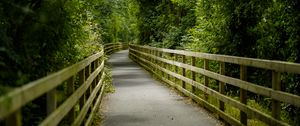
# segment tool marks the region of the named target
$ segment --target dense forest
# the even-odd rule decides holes
[[[182,49],[203,52],[266,59],[279,60],[300,63],[300,2],[297,0],[95,0],[91,1],[87,0],[9,0],[0,2],[0,96],[16,87],[20,86],[75,63],[100,50],[103,44],[117,42],[127,42],[158,47],[176,49]],[[300,94],[300,75],[295,75],[285,74],[282,78],[283,82],[282,89],[295,94]],[[293,125],[300,125],[300,109],[284,103],[281,107],[287,112],[288,122]],[[249,80],[259,84],[267,84],[263,86],[270,86],[270,79],[258,79],[253,76],[263,76],[267,78],[271,76],[268,72],[262,70],[250,69],[250,73]],[[261,96],[249,95],[258,102],[267,109],[270,105],[270,101]],[[226,74],[238,75],[234,66],[228,66],[226,70]],[[31,115],[31,119],[40,115]],[[233,92],[232,95],[237,95],[239,92]],[[227,90],[231,90],[230,86]]]

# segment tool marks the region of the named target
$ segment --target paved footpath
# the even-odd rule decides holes
[[[125,51],[120,51],[110,56],[108,62],[112,64],[113,70],[112,72],[113,76],[113,83],[116,89],[115,93],[107,94],[104,99],[102,107],[104,115],[104,120],[102,125],[107,126],[218,126],[222,124],[214,118],[209,113],[193,104],[189,103],[187,99],[179,95],[166,86],[157,81],[151,77],[148,73],[135,63],[128,58],[128,50],[123,50]]]

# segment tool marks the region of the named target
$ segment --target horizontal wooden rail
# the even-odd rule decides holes
[[[103,92],[105,87],[105,83],[103,81],[106,75],[103,71],[104,65],[104,53],[106,54],[108,50],[111,53],[121,49],[123,47],[121,43],[117,43],[113,44],[107,44],[103,46],[106,47],[110,47],[106,49],[102,48],[100,52],[93,55],[71,66],[37,80],[29,83],[10,92],[0,98],[0,124],[11,125],[22,126],[22,116],[21,112],[23,107],[32,101],[39,98],[43,95],[47,96],[46,100],[47,108],[47,115],[39,125],[47,125],[51,126],[57,125],[63,120],[67,119],[68,123],[75,125],[80,125],[83,123],[87,125],[91,124],[92,119],[94,112],[100,103]],[[65,85],[63,84],[67,84],[67,91],[66,91],[69,96],[59,106],[57,105],[56,92],[58,86]],[[75,107],[79,107],[79,113],[75,118]],[[75,83],[78,85],[76,90],[75,87]],[[75,81],[76,78],[80,80]],[[89,109],[91,112],[87,113]],[[84,118],[89,117],[86,119]]]
[[[128,44],[124,43],[117,42],[119,43],[109,43],[104,45],[105,54],[110,54],[118,50],[127,49],[128,48]]]
[[[161,48],[157,48],[145,46],[138,46],[139,48],[148,49],[162,52],[167,53],[177,54],[194,57],[200,58],[217,61],[223,62],[236,64],[253,67],[266,69],[273,70],[281,72],[286,72],[300,74],[300,64],[295,63],[287,62],[272,60],[257,59],[253,58],[249,58],[233,56],[224,55],[216,54],[212,54],[206,53],[196,52],[181,50],[165,49]],[[132,47],[138,47],[136,46],[138,45],[129,45]]]
[[[222,118],[229,123],[233,125],[247,125],[247,117],[255,118],[264,122],[267,124],[284,126],[288,125],[276,117],[280,111],[277,110],[276,106],[280,106],[280,102],[288,103],[300,107],[300,96],[281,91],[251,83],[246,81],[247,80],[232,78],[234,77],[225,76],[224,73],[216,73],[208,70],[204,68],[201,68],[181,62],[174,60],[167,59],[162,56],[163,54],[182,55],[189,56],[193,58],[197,57],[198,58],[206,59],[217,61],[221,63],[227,62],[228,63],[238,64],[245,67],[249,66],[261,68],[268,69],[272,63],[284,65],[286,69],[283,70],[282,67],[277,67],[272,69],[280,70],[291,73],[299,73],[294,71],[300,70],[300,65],[295,63],[290,63],[278,61],[264,60],[238,57],[221,55],[201,53],[179,50],[162,49],[158,48],[148,47],[142,46],[130,45],[129,50],[130,51],[129,55],[131,59],[132,59],[148,70],[154,74],[159,78],[165,82],[176,88],[180,91],[189,96],[209,109],[214,112],[215,112]],[[272,98],[275,102],[271,109],[275,109],[276,111],[272,113],[272,116],[259,111],[249,106],[242,102],[237,101],[227,96],[220,89],[220,92],[214,90],[207,86],[185,76],[185,74],[181,74],[172,71],[168,68],[161,64],[167,64],[174,67],[183,68],[184,71],[188,70],[219,81],[219,84],[226,83],[240,88],[246,91],[249,91],[257,94],[266,96]],[[209,104],[207,101],[194,94],[194,92],[186,89],[175,82],[171,81],[169,76],[171,76],[176,78],[209,95],[220,100],[220,103],[225,103],[234,107],[238,108],[241,112],[246,114],[245,116],[241,116],[241,122],[230,116],[224,112],[225,107],[220,107],[219,109],[213,105]],[[267,64],[267,67],[256,65],[260,62]],[[156,71],[156,69],[157,69],[165,74],[158,75],[160,72]],[[233,61],[228,60],[224,57],[230,57]],[[253,63],[248,63],[243,60],[251,61]],[[292,68],[298,70],[288,70]],[[152,52],[159,52],[157,53],[150,53]],[[167,74],[168,76],[161,76]],[[275,81],[276,83],[279,81]]]

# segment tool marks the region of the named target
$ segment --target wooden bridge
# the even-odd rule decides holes
[[[233,125],[247,125],[248,119],[254,119],[259,120],[269,125],[276,125],[281,126],[289,125],[280,119],[281,108],[280,105],[284,103],[300,107],[300,96],[286,92],[281,91],[281,73],[285,73],[300,74],[300,64],[286,62],[267,60],[221,55],[203,53],[180,50],[174,50],[133,45],[129,45],[129,57],[151,73],[156,78],[175,88],[186,96],[190,97],[194,101],[209,110],[226,123]],[[29,83],[15,90],[0,98],[0,124],[22,126],[22,108],[34,100],[46,94],[47,117],[43,119],[39,125],[91,125],[94,115],[100,104],[106,84],[103,81],[106,76],[104,70],[105,58],[105,54],[110,54],[119,50],[127,48],[119,43],[105,45],[101,52],[95,54],[76,64],[40,79]],[[270,70],[272,74],[272,86],[271,88],[252,83],[247,81],[247,67],[261,68],[260,69]],[[247,92],[249,92],[266,97],[270,98],[272,102],[272,112],[270,115],[254,108],[247,104]],[[225,64],[233,64],[239,67],[240,79],[225,75]],[[230,85],[239,88],[240,96],[239,101],[226,95],[225,89],[226,85]],[[57,95],[56,91],[59,86],[63,86],[67,87],[65,93],[67,98],[63,101],[58,103]],[[240,111],[239,120],[225,112],[227,108],[226,106],[232,106]],[[218,83],[218,90],[213,89],[209,85],[210,80],[216,80]],[[211,63],[218,66],[218,71],[211,70],[209,66]],[[211,97],[218,100],[217,104],[213,104],[209,101]],[[196,66],[197,63],[203,63],[203,66]],[[199,79],[201,75],[203,78],[203,84]]]

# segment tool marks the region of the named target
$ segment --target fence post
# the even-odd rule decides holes
[[[67,95],[69,96],[73,94],[74,90],[75,77],[73,76],[67,80]],[[73,106],[69,113],[67,119],[68,117],[68,121],[70,122],[70,124],[74,121],[75,117],[75,110]]]
[[[280,76],[281,77],[279,72],[273,71],[272,72],[272,86],[273,90],[281,90],[281,80]],[[275,119],[280,120],[280,111],[281,109],[280,105],[280,101],[279,101],[272,99],[272,115]]]
[[[157,50],[155,50],[155,56],[158,57],[159,57],[159,51]],[[157,74],[161,73],[161,70],[160,69],[156,67],[157,71]],[[156,60],[155,65],[158,65],[159,64],[159,60]]]
[[[152,49],[148,50],[150,51],[151,56],[153,56],[153,50]],[[154,63],[154,59],[155,58],[151,57],[151,63]]]
[[[153,49],[152,52],[153,58],[154,56],[153,60],[153,64],[156,65],[157,60],[155,59],[156,55],[156,50]],[[156,67],[154,68],[153,69],[154,73],[157,73],[158,69]],[[154,66],[153,65],[153,67],[154,67]]]
[[[102,69],[98,75],[97,76],[97,80],[96,87],[97,85],[101,79],[101,77],[104,72],[104,68],[102,68]],[[99,59],[97,61],[97,68],[101,65],[102,61],[103,60],[104,60],[103,56],[99,57]]]
[[[191,64],[192,66],[196,66],[196,62],[195,64],[196,60],[196,59],[193,55],[191,58]],[[195,81],[196,81],[196,72],[192,71],[191,72],[192,80]],[[196,90],[195,86],[192,86],[192,93],[195,94]]]
[[[90,65],[91,69],[90,67],[91,71],[90,73],[92,73],[96,70],[95,66],[96,62],[94,60],[93,63],[92,61]],[[92,90],[95,86],[96,81],[94,80],[91,84],[90,88],[91,86]],[[91,92],[92,92],[92,91],[91,90]]]
[[[21,126],[22,124],[22,119],[21,110],[17,110],[17,111],[10,115],[5,121],[5,125],[8,126]]]
[[[116,47],[117,43],[115,43],[111,46],[113,46],[112,54],[113,53],[117,50],[117,45]]]
[[[93,67],[94,71],[92,72],[96,71],[96,70],[98,66],[97,61],[98,60],[97,58],[94,62],[94,67],[93,65],[94,69]],[[97,76],[101,73],[99,73],[94,80],[95,81],[93,86],[93,90],[97,85],[98,81]]]
[[[205,70],[209,70],[209,64],[208,59],[204,59],[204,68]],[[209,84],[208,77],[206,76],[204,76],[204,84],[207,88],[208,86],[208,82]],[[204,98],[207,102],[208,98],[208,94],[206,93],[204,93]]]
[[[166,63],[166,69],[170,71],[172,71],[170,68],[170,64]],[[170,75],[171,74],[167,74],[167,80],[171,80]],[[172,57],[170,55],[170,53],[166,53],[168,58]]]
[[[178,54],[176,54],[174,52],[175,60],[177,62],[178,61]],[[178,74],[178,66],[174,65],[175,66],[175,73]],[[177,84],[177,81],[178,79],[176,77],[174,77],[174,82],[175,82],[175,84]],[[176,85],[175,86],[176,86]]]
[[[151,64],[155,64],[155,59],[153,57],[155,56],[154,51],[153,49],[149,49],[150,53],[152,57],[150,58],[151,62]],[[156,68],[155,70],[155,67],[154,69],[152,65],[148,65],[151,66],[149,67],[153,69],[151,70],[150,70],[153,75],[155,75]]]
[[[95,59],[96,64],[95,65],[95,69],[96,69],[100,66],[100,62],[101,58],[100,56],[96,61]],[[97,75],[96,80],[95,87],[96,87],[100,79],[100,77],[101,73]],[[102,70],[101,71],[102,73]]]
[[[182,76],[186,77],[186,72],[185,68],[182,67]],[[182,55],[182,63],[186,63],[186,56],[184,55]],[[184,80],[182,80],[182,86],[185,90],[186,88],[186,84]]]
[[[150,49],[146,48],[148,49],[145,49],[145,53],[147,54],[151,54],[149,53],[150,51]],[[147,61],[150,61],[151,59],[150,55],[149,57],[148,55],[146,58]],[[149,65],[149,63],[146,64]]]
[[[219,70],[220,69],[219,71],[221,75],[225,75],[225,63],[224,62],[220,62]],[[225,92],[225,83],[220,81],[219,82],[219,92],[222,94],[226,93]],[[219,108],[222,112],[223,111],[225,110],[224,103],[224,102],[220,100],[219,103]]]
[[[159,56],[157,57],[162,58],[163,56],[163,52],[159,51],[158,50],[158,54]],[[162,79],[164,75],[164,74],[163,70],[160,70],[161,74]],[[163,62],[161,61],[159,61],[157,65],[162,65],[163,67]]]
[[[46,102],[47,106],[47,113],[48,115],[52,113],[56,108],[56,103],[57,105],[56,100],[56,89],[55,88],[53,89],[48,92],[47,91],[46,98],[47,96],[46,100],[47,104]]]
[[[79,85],[83,85],[85,82],[85,69],[84,69],[80,71],[79,74]],[[86,100],[85,97],[86,97],[85,94],[85,92],[80,99],[79,103],[80,107],[80,111],[84,105]]]
[[[240,102],[244,104],[247,104],[247,91],[243,89],[240,88]],[[247,67],[242,65],[240,67],[240,79],[243,80],[247,80]],[[247,125],[247,114],[245,112],[241,111],[240,112],[240,122],[245,125]]]
[[[162,67],[165,69],[167,69],[167,64],[164,62],[162,62]],[[166,53],[162,52],[161,51],[162,55],[162,58],[165,59],[166,59],[166,55],[165,57]],[[165,72],[163,72],[163,76],[161,77],[166,78],[167,78],[167,73]]]
[[[86,79],[90,76],[91,70],[91,64],[90,64],[84,69],[86,69],[85,72],[85,78],[86,76],[85,80]],[[91,86],[90,85],[89,90],[87,90],[86,94],[86,98],[87,100],[90,95],[90,90]]]

